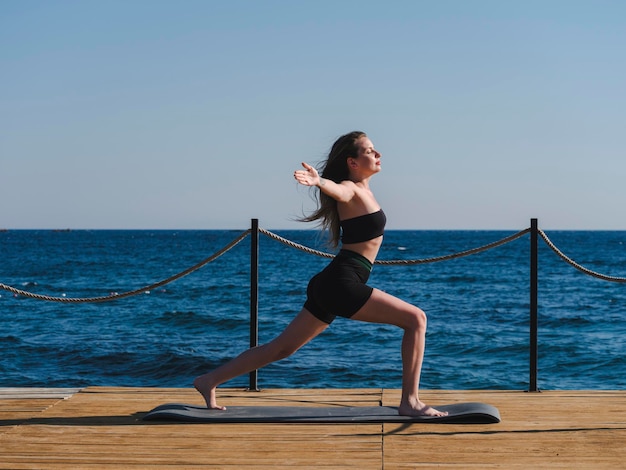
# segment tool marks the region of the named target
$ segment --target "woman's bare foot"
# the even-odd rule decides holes
[[[197,391],[202,395],[205,400],[208,409],[221,410],[226,410],[226,407],[221,406],[217,405],[216,398],[216,388],[209,379],[210,379],[210,374],[205,374],[198,377],[194,380],[193,384]]]
[[[420,401],[418,401],[415,407],[410,404],[401,404],[398,409],[398,414],[404,416],[415,416],[413,417],[423,416],[442,417],[448,415],[448,412],[444,412],[437,410],[426,404]]]

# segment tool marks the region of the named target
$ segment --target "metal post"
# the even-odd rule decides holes
[[[536,218],[531,219],[530,244],[530,352],[530,371],[529,392],[538,392],[537,378],[538,374],[538,222]]]
[[[250,268],[250,348],[258,346],[258,269],[259,247],[259,230],[258,219],[251,219],[251,245]],[[258,370],[254,370],[249,373],[249,391],[258,391]]]

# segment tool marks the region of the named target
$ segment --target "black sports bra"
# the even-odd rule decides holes
[[[347,244],[363,242],[376,238],[383,235],[386,222],[386,217],[382,209],[376,212],[340,221],[340,225],[342,229],[342,243]]]

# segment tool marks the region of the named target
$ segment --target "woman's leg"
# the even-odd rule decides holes
[[[402,395],[398,414],[413,416],[426,415],[443,416],[447,414],[434,409],[419,400],[419,383],[425,348],[425,339],[427,320],[425,313],[420,309],[410,304],[377,289],[374,289],[370,298],[364,306],[350,318],[361,321],[394,325],[403,329],[404,333],[402,341]]]
[[[198,377],[194,381],[194,386],[204,398],[208,408],[223,410],[226,408],[217,405],[215,390],[217,386],[233,378],[260,368],[268,364],[290,356],[301,347],[310,341],[326,329],[328,325],[315,317],[304,308],[292,321],[281,334],[270,342],[260,346],[249,349],[227,363],[208,373]]]

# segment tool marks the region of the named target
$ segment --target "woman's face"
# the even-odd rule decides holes
[[[367,136],[363,136],[356,141],[356,145],[358,149],[358,156],[355,160],[360,168],[376,172],[380,171],[381,167],[381,155],[374,147],[372,142]]]

